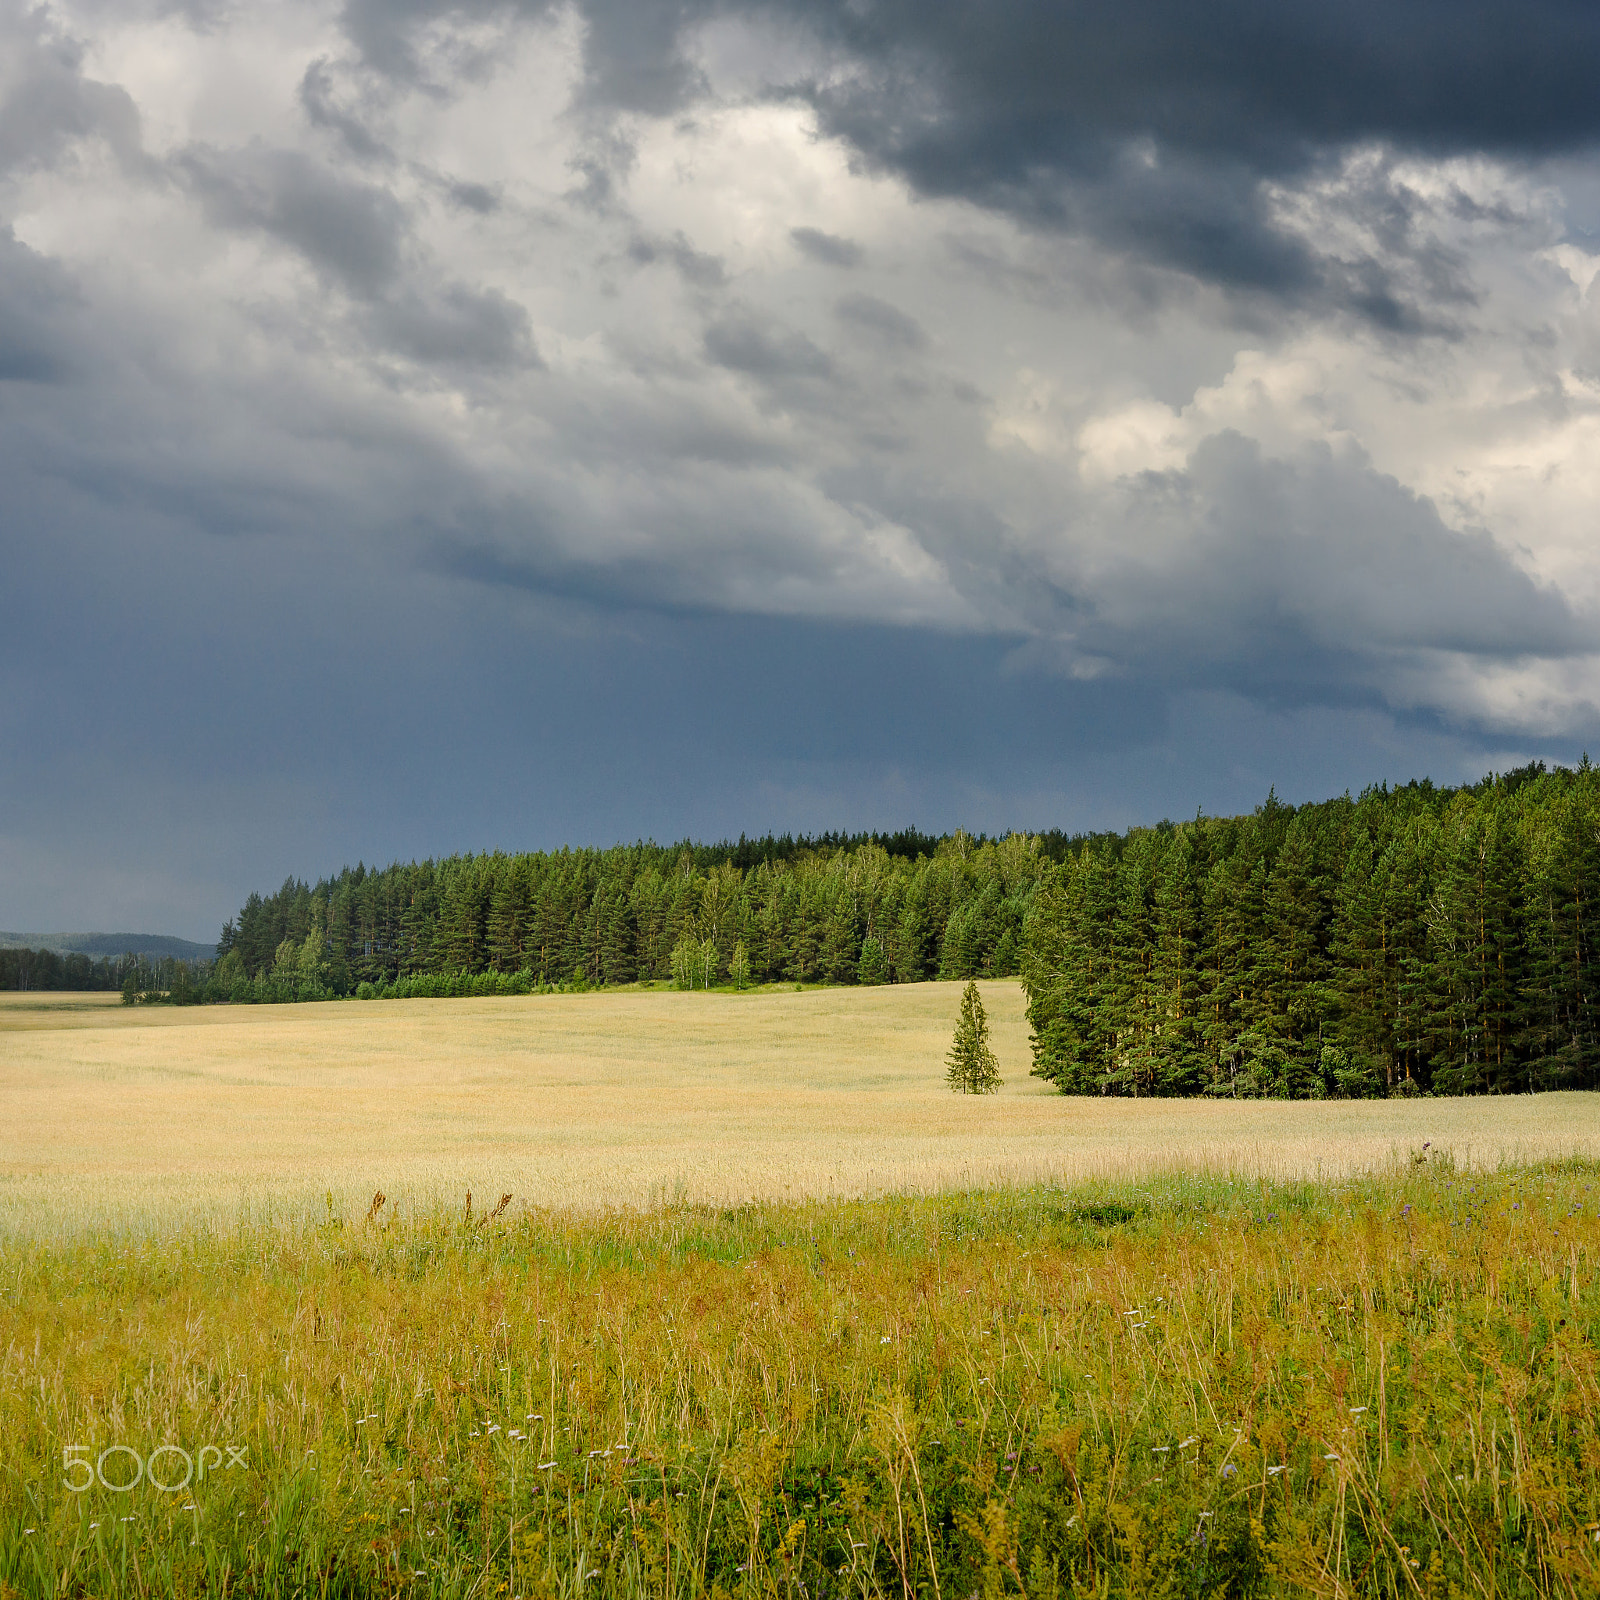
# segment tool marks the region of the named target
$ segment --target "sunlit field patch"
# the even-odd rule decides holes
[[[671,1207],[649,1215],[439,1214],[385,1226],[383,1205],[301,1226],[8,1245],[0,1259],[0,1584],[5,1594],[854,1595],[1592,1595],[1600,1584],[1598,1168],[1582,1161],[1468,1174],[1427,1154],[1380,1177],[1323,1185],[1183,1177],[783,1206]]]
[[[962,987],[958,984],[704,994],[629,991],[519,998],[173,1009],[120,1007],[109,997],[0,996],[0,1227],[43,1236],[83,1227],[230,1226],[241,1218],[303,1220],[322,1211],[329,1191],[342,1208],[362,1207],[380,1187],[403,1216],[510,1190],[514,1207],[641,1207],[949,1190],[999,1183],[1128,1178],[1177,1170],[1314,1178],[1365,1172],[1429,1141],[1464,1165],[1600,1151],[1600,1118],[1588,1094],[1324,1103],[1066,1099],[1032,1076],[1021,986],[999,981],[981,985],[1004,1083],[996,1096],[951,1096],[943,1072]]]

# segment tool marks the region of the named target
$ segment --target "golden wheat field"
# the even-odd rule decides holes
[[[197,1008],[121,1007],[113,996],[0,996],[0,1226],[29,1234],[87,1225],[227,1222],[250,1216],[361,1203],[381,1188],[400,1212],[514,1194],[514,1206],[594,1208],[935,1191],[1012,1181],[1108,1179],[1187,1168],[1284,1178],[1369,1171],[1427,1142],[1469,1164],[1600,1152],[1600,1115],[1592,1097],[1301,1103],[1065,1099],[1032,1077],[1022,989],[1011,981],[982,986],[1005,1083],[993,1098],[952,1096],[941,1074],[960,994],[959,984],[710,994],[626,991],[505,998]]]

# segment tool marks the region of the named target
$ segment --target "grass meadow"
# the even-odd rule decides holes
[[[743,995],[628,994],[173,1011],[7,1000],[0,1012],[0,1595],[675,1596],[969,1600],[1011,1596],[1591,1596],[1600,1592],[1600,1120],[1586,1097],[1261,1106],[1064,1100],[1029,1079],[1020,996],[998,983],[984,991],[1007,1084],[992,1100],[949,1096],[939,1076],[959,987]]]

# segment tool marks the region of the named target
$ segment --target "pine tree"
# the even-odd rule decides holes
[[[1176,830],[1167,845],[1155,878],[1153,920],[1153,978],[1158,999],[1159,1077],[1156,1092],[1169,1095],[1197,1093],[1204,1087],[1206,1072],[1199,1039],[1200,979],[1198,964],[1200,890],[1196,879],[1194,847],[1188,827]]]
[[[988,1022],[976,983],[969,979],[964,992],[952,1045],[947,1057],[947,1082],[954,1093],[992,1093],[998,1090],[1001,1082],[997,1059],[988,1042]]]
[[[501,872],[492,895],[487,928],[489,963],[494,970],[508,972],[516,971],[523,963],[523,944],[528,918],[528,895],[522,875],[514,870]]]
[[[860,958],[860,938],[858,917],[854,899],[848,888],[842,886],[833,890],[832,902],[826,912],[819,960],[821,974],[828,982],[841,983],[856,982]]]

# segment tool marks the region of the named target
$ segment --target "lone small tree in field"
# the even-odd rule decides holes
[[[997,1091],[1001,1082],[997,1059],[988,1042],[988,1022],[976,983],[969,980],[964,992],[952,1045],[947,1057],[947,1083],[953,1092],[970,1093],[992,1093]]]

